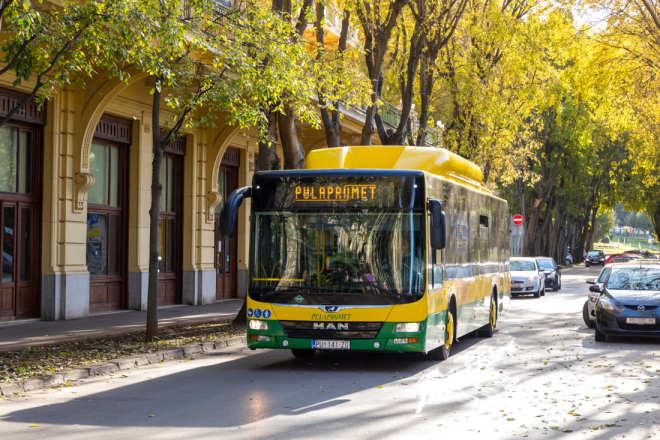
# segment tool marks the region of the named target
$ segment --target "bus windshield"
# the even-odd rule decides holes
[[[397,299],[424,295],[425,264],[423,228],[424,222],[423,214],[411,211],[365,210],[355,211],[295,212],[277,211],[255,212],[253,259],[250,265],[250,296],[260,301],[310,304],[336,304],[344,298],[350,298],[347,303],[355,303],[356,294],[361,297],[360,303],[387,303]]]

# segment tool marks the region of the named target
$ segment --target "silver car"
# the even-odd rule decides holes
[[[511,295],[513,297],[521,295],[533,294],[535,298],[545,295],[545,277],[539,274],[540,269],[535,258],[528,258],[516,257],[510,259]]]
[[[583,307],[583,319],[586,325],[590,328],[594,328],[596,323],[595,306],[599,296],[599,293],[588,291],[588,298]],[[602,285],[604,282],[612,267],[610,264],[601,270],[601,272],[597,278],[588,278],[586,281],[587,284],[595,284]]]

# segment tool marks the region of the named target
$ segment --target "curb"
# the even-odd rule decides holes
[[[117,371],[150,364],[157,364],[165,361],[182,359],[191,355],[212,352],[235,346],[246,344],[246,336],[241,336],[221,340],[214,342],[206,342],[198,344],[188,345],[170,349],[160,350],[154,353],[148,353],[115,359],[104,363],[86,365],[74,368],[67,371],[63,370],[49,375],[41,376],[17,382],[0,384],[0,396],[6,396],[17,393],[21,393],[43,388],[48,388],[63,385],[70,381],[112,373]]]

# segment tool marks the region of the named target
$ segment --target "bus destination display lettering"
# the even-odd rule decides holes
[[[376,185],[370,184],[364,185],[349,185],[337,186],[333,185],[319,186],[297,186],[295,189],[295,202],[339,201],[337,202],[358,201],[369,201],[375,199]]]

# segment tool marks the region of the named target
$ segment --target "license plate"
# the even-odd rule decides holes
[[[630,317],[626,318],[626,323],[629,324],[651,325],[655,325],[655,318],[637,318]]]
[[[350,349],[350,341],[326,340],[312,340],[312,349],[319,349],[342,350],[346,350]]]

